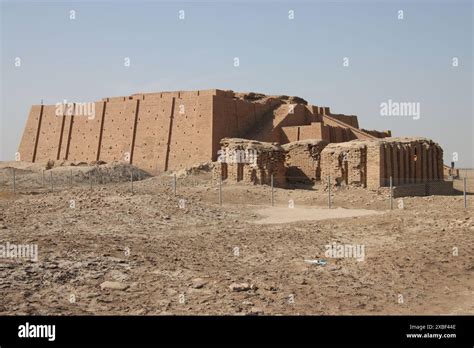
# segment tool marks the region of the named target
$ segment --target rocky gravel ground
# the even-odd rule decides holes
[[[362,189],[338,190],[333,193],[333,207],[375,210],[381,214],[322,220],[256,224],[265,217],[256,212],[270,205],[270,188],[258,186],[223,185],[223,206],[219,205],[218,186],[210,181],[209,173],[178,177],[175,197],[170,176],[143,177],[133,185],[133,195],[126,175],[117,176],[115,182],[94,183],[92,190],[87,183],[70,185],[65,179],[52,191],[35,181],[36,187],[24,175],[15,195],[6,181],[0,184],[0,246],[37,244],[37,261],[22,257],[0,257],[0,314],[56,315],[109,314],[127,315],[186,314],[208,315],[341,314],[474,314],[474,228],[472,195],[468,197],[468,208],[464,209],[462,196],[404,197],[402,210],[397,199],[394,203],[395,210],[390,211],[386,192],[372,192]],[[318,188],[303,190],[275,189],[275,205],[287,208],[289,217],[299,207],[326,207],[327,192]],[[334,243],[338,245],[363,245],[365,250],[364,261],[358,261],[353,257],[334,258],[326,255],[326,246]],[[63,175],[67,177],[69,170],[63,170]],[[288,207],[291,199],[295,208]]]

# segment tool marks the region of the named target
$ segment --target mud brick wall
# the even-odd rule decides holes
[[[288,142],[303,139],[324,139],[328,141],[347,141],[352,132],[345,127],[357,126],[357,117],[350,115],[335,115],[340,119],[334,127],[324,123],[323,117],[330,114],[329,108],[308,105],[302,98],[283,96],[269,96],[218,90],[198,90],[134,94],[130,96],[108,97],[95,103],[95,115],[93,119],[77,114],[70,116],[56,116],[56,105],[37,105],[32,107],[27,121],[19,148],[20,159],[33,162],[45,162],[49,160],[62,160],[90,162],[100,160],[107,162],[116,161],[126,161],[152,172],[175,170],[216,159],[221,139],[225,137],[241,137],[271,141]]]
[[[18,152],[20,155],[20,160],[30,162],[35,162],[36,158],[36,152],[39,136],[40,129],[44,107],[43,105],[35,105],[31,107],[23,133],[23,135],[19,147]]]
[[[286,177],[288,182],[314,182],[320,180],[321,172],[320,164],[321,152],[328,143],[323,140],[307,140],[303,141],[293,142],[282,146],[286,153],[285,160],[286,168]]]
[[[256,162],[241,161],[240,163],[235,161],[226,159],[222,162],[217,162],[214,167],[213,174],[213,181],[219,180],[219,176],[224,180],[231,183],[257,184],[266,185],[271,185],[271,176],[274,175],[274,186],[284,187],[286,183],[285,174],[286,170],[285,165],[285,151],[281,146],[268,143],[236,138],[225,138],[221,140],[221,151],[228,153],[235,153],[238,151],[243,154],[246,150],[252,151],[256,156]]]
[[[242,143],[238,146],[254,146],[262,150],[256,169],[244,163],[239,165],[227,164],[225,171],[231,180],[258,183],[267,183],[272,172],[275,176],[275,181],[283,182],[285,178],[285,161],[288,168],[288,176],[305,176],[310,180],[325,180],[328,174],[338,179],[333,182],[375,188],[388,185],[391,176],[394,186],[443,180],[443,151],[439,145],[426,138],[377,138],[390,132],[364,131],[359,129],[357,117],[353,115],[331,114],[329,107],[309,105],[302,98],[283,96],[269,96],[253,93],[239,93],[214,89],[210,90],[144,93],[127,96],[105,98],[95,103],[95,116],[91,118],[74,110],[73,116],[56,115],[56,105],[35,105],[31,108],[19,148],[20,160],[43,163],[49,160],[64,160],[80,162],[106,161],[126,161],[152,173],[186,168],[204,162],[215,161],[223,138],[265,139],[270,141]],[[270,142],[289,143],[303,140],[322,140],[333,144],[323,149],[316,147],[293,149],[287,153]],[[341,152],[347,150],[346,159],[341,162]]]
[[[61,138],[61,131],[63,118],[60,116],[56,116],[56,105],[44,105],[42,117],[36,149],[36,156],[35,161],[47,161],[50,159],[57,159],[59,143]]]
[[[338,126],[332,126],[321,123],[314,122],[309,125],[281,127],[281,132],[282,136],[281,139],[282,143],[286,143],[291,142],[309,139],[318,139],[333,143],[346,142],[357,138],[350,129]]]
[[[365,141],[366,147],[366,187],[374,190],[384,185],[385,178],[384,165],[385,158],[383,144],[378,141]]]
[[[353,115],[334,114],[328,113],[331,117],[336,119],[346,124],[356,128],[359,128],[357,116]]]
[[[64,142],[61,142],[61,147],[59,159],[65,160],[90,162],[98,160],[98,153],[100,146],[102,132],[101,132],[105,102],[95,102],[95,115],[89,117],[85,115],[71,116],[64,116],[63,138]]]
[[[345,129],[348,134],[349,140],[356,139],[367,140],[376,139],[376,137],[344,122],[338,119],[333,117],[335,115],[329,114],[323,114],[322,117],[322,121],[325,125]],[[330,142],[339,142],[338,137],[341,137],[336,134],[337,130],[333,130],[330,136]]]
[[[288,104],[282,105],[281,109],[281,113],[278,118],[274,123],[274,127],[281,127],[296,126],[303,125],[307,123],[309,111],[306,105],[300,104],[292,104]]]
[[[392,176],[392,182],[394,186],[399,185],[435,181],[443,180],[442,161],[443,152],[440,146],[431,140],[424,138],[386,138],[381,141],[382,146],[383,166],[383,176],[382,185],[387,187]]]
[[[282,103],[272,97],[262,102],[255,102],[234,97],[230,93],[217,93],[213,96],[212,105],[212,160],[215,160],[217,152],[221,147],[220,140],[224,138],[244,138],[270,142],[279,140],[279,133],[274,131],[274,127],[264,127],[263,121],[272,122],[272,118],[267,114]],[[260,133],[258,128],[262,128]]]
[[[347,142],[330,144],[321,152],[321,181],[326,184],[327,176],[331,175],[333,185],[345,184],[350,185],[365,186],[371,189],[376,189],[383,186],[389,186],[391,176],[393,186],[398,186],[426,182],[442,181],[442,148],[431,140],[424,138],[383,138],[385,139],[357,140]]]
[[[316,139],[325,140],[329,142],[344,142],[355,139],[370,139],[375,137],[371,135],[358,130],[358,123],[357,116],[351,115],[331,114],[328,107],[320,107],[301,103],[298,99],[291,100],[282,96],[273,98],[277,107],[271,105],[270,109],[263,115],[267,115],[271,111],[270,119],[267,117],[257,117],[255,125],[258,131],[235,133],[234,136],[244,137],[248,139],[253,139],[266,142],[278,142],[282,144],[297,141],[309,139]],[[259,127],[260,122],[266,122],[265,127]],[[230,128],[236,127],[232,124]]]
[[[118,161],[127,161],[141,168],[154,172],[180,169],[198,163],[212,160],[213,97],[223,91],[209,90],[207,91],[146,93],[125,97],[105,98],[101,101],[95,103],[95,114],[93,118],[86,115],[79,115],[74,112],[72,116],[56,116],[56,105],[35,105],[31,109],[19,148],[20,158],[25,161],[38,162],[45,162],[49,160],[62,160],[90,162],[100,160],[107,162]]]
[[[280,140],[281,138],[281,143],[285,143],[294,142],[299,140],[299,133],[300,135],[299,127],[282,127],[281,130],[281,135]]]
[[[257,168],[248,168],[247,173],[247,177],[249,177],[252,182],[254,179],[256,184],[260,184],[271,185],[271,175],[274,174],[274,185],[278,187],[284,187],[286,184],[286,180],[285,173],[286,175],[285,160],[285,155],[283,150],[277,149],[279,150],[265,151],[260,152],[257,158]]]
[[[312,125],[298,127],[299,129],[299,133],[297,138],[298,142],[299,140],[308,139],[320,139],[329,142],[329,127],[324,125],[321,123],[316,123],[314,122],[310,124]]]
[[[212,144],[212,99],[215,89],[210,91],[168,92],[141,94],[132,95],[137,107],[136,119],[134,123],[131,147],[131,163],[151,172],[162,172],[168,170],[176,170],[192,166],[197,163],[209,161],[212,156],[211,148]]]
[[[136,136],[135,147],[133,157],[133,163],[143,169],[153,172],[158,172],[163,171],[166,166],[166,157],[170,132],[170,119],[174,110],[172,97],[168,97],[162,98],[160,94],[155,96],[149,95],[145,95],[145,99],[140,102],[136,131]]]
[[[367,146],[363,142],[355,141],[353,142],[349,142],[334,144],[330,144],[324,148],[321,154],[321,181],[323,185],[328,185],[328,176],[331,177],[331,186],[348,185],[366,187],[367,181]]]
[[[102,133],[102,140],[100,154],[100,160],[107,162],[118,161],[122,161],[132,157],[133,148],[132,148],[135,126],[135,120],[138,110],[139,101],[126,99],[125,101],[114,101],[108,102],[106,107]]]
[[[213,95],[201,95],[194,92],[188,92],[175,97],[173,115],[170,120],[171,129],[169,139],[168,158],[167,165],[161,168],[163,170],[173,170],[186,168],[198,163],[209,161],[213,155],[212,151],[213,111],[212,107],[213,99]]]
[[[442,151],[439,145],[428,139],[422,138],[386,138],[384,139],[356,140],[348,142],[327,144],[323,141],[303,141],[286,144],[280,147],[285,151],[286,180],[291,182],[293,177],[298,176],[327,185],[327,177],[331,176],[331,184],[335,186],[344,185],[365,187],[375,190],[388,185],[391,175],[393,185],[401,196],[412,195],[441,194],[452,194],[452,189],[443,183],[439,164],[442,157]],[[268,173],[280,173],[279,165],[282,160],[267,148],[259,158],[258,167],[259,171],[250,165],[242,164],[228,164],[222,165],[216,175],[220,175],[224,178],[229,178],[231,182],[256,183],[268,183]],[[276,146],[271,143],[264,146]],[[264,169],[272,166],[272,170]]]

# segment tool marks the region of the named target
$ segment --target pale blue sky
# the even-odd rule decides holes
[[[165,90],[186,90],[215,88],[301,96],[315,105],[330,106],[333,112],[358,115],[360,127],[368,129],[391,129],[394,136],[425,136],[439,143],[445,149],[445,162],[450,163],[453,151],[459,153],[459,166],[474,167],[473,120],[473,1],[445,1],[192,1],[182,2],[144,1],[31,2],[21,1],[1,1],[1,121],[0,161],[14,158],[31,104],[53,104],[66,99],[70,101],[93,101],[104,97]],[[380,103],[390,100],[405,102],[419,102],[421,106],[421,119],[380,116]],[[131,58],[131,66],[127,69],[123,64],[125,56]],[[76,10],[76,20],[69,20],[69,10]],[[452,57],[459,57],[459,67],[452,67]],[[233,67],[234,56],[240,58],[240,68]],[[288,20],[288,10],[295,10],[295,19]],[[185,20],[179,20],[177,12],[185,10]],[[15,57],[22,59],[22,67],[15,67]],[[404,20],[398,20],[398,10],[404,10]],[[349,67],[343,67],[343,57],[349,57]]]

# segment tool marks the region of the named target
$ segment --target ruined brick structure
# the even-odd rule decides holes
[[[286,153],[286,157],[285,160],[287,168],[286,175],[288,182],[293,182],[295,183],[300,182],[307,183],[321,180],[321,162],[320,160],[321,152],[328,143],[326,140],[311,139],[309,140],[302,140],[289,143],[282,146]]]
[[[285,167],[284,175],[287,183],[304,182],[321,183],[326,186],[330,176],[331,186],[356,186],[376,189],[389,185],[391,176],[393,186],[443,181],[442,149],[439,145],[426,138],[385,138],[381,139],[356,140],[340,143],[328,143],[322,140],[309,140],[293,142],[280,146],[276,143],[271,144],[241,139],[222,139],[222,150],[226,149],[231,152],[240,149],[253,148],[263,152],[256,157],[262,156],[262,160],[252,167],[260,171],[267,167],[264,159],[271,158],[271,168],[278,168]],[[260,183],[265,181],[244,179],[242,175],[228,175],[228,169],[231,165],[233,172],[242,172],[238,164],[218,163],[215,172],[216,176],[220,170],[223,179],[228,179],[233,182],[239,182]],[[277,173],[273,170],[265,170],[266,175]],[[251,168],[246,164],[240,164],[241,168]],[[278,181],[281,182],[281,174],[278,170]],[[281,160],[280,167],[276,162]]]
[[[298,97],[278,96],[218,90],[200,90],[138,94],[125,97],[106,98],[94,103],[95,113],[93,117],[80,115],[81,105],[75,103],[72,114],[58,113],[58,105],[35,105],[31,108],[19,148],[20,160],[32,162],[60,161],[103,162],[125,161],[152,173],[187,168],[200,163],[218,160],[218,151],[255,149],[259,154],[256,163],[219,162],[216,171],[225,180],[258,184],[268,184],[272,174],[277,186],[296,181],[325,183],[327,176],[331,176],[333,185],[352,185],[373,188],[387,186],[390,175],[395,186],[443,180],[442,148],[435,143],[425,138],[391,138],[391,131],[360,130],[357,115],[332,114],[328,107],[315,106]]]
[[[356,139],[373,137],[368,133],[359,130],[357,116],[333,115],[328,108],[309,105],[302,98],[283,96],[268,96],[260,94],[217,90],[199,90],[140,94],[124,97],[105,98],[94,103],[95,113],[94,118],[78,115],[78,103],[71,115],[56,115],[57,105],[35,105],[31,108],[18,151],[22,161],[45,162],[49,160],[90,161],[126,161],[151,173],[186,168],[197,163],[216,160],[221,139],[226,137],[251,139],[282,144],[305,139],[320,139],[330,142],[340,142]]]
[[[88,162],[101,160],[105,162],[118,161],[126,161],[148,171],[152,172],[183,168],[201,162],[210,160],[213,156],[213,139],[212,135],[213,123],[212,113],[214,100],[218,92],[212,90],[208,91],[184,92],[168,92],[148,94],[139,94],[127,97],[106,98],[95,103],[95,118],[78,115],[56,116],[57,107],[53,105],[36,105],[31,108],[19,149],[21,159],[25,161],[40,162],[51,160],[63,160]]]
[[[237,182],[270,185],[272,174],[274,179],[274,185],[283,187],[286,184],[285,151],[280,145],[243,139],[233,139],[225,138],[221,140],[222,150],[220,158],[214,168],[214,177],[218,178],[220,174],[223,180],[228,180],[235,183]]]
[[[382,139],[360,140],[337,144],[329,144],[321,153],[321,178],[323,183],[327,182],[327,177],[331,176],[333,185],[345,184],[373,188],[388,186],[391,176],[393,185],[399,185],[443,180],[443,164],[442,160],[443,152],[440,146],[429,139],[421,138],[386,138]]]

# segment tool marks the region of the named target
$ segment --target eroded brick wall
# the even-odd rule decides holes
[[[280,106],[282,101],[272,97],[264,98],[261,100],[246,100],[244,96],[236,95],[231,91],[221,92],[213,96],[213,103],[212,107],[213,117],[212,131],[213,135],[212,138],[213,160],[215,160],[217,151],[221,148],[220,142],[224,137],[233,138],[244,138],[267,142],[280,141],[279,134],[272,125],[272,111]]]
[[[358,185],[376,188],[388,185],[391,176],[394,185],[428,182],[443,179],[442,147],[430,140],[422,138],[396,138],[384,137],[390,132],[364,131],[359,128],[357,117],[353,115],[331,114],[329,107],[309,105],[302,98],[283,96],[268,96],[259,94],[217,90],[200,90],[135,94],[131,96],[107,98],[95,103],[95,114],[92,118],[80,114],[78,106],[74,108],[73,116],[56,115],[56,105],[37,105],[32,107],[24,130],[19,150],[21,160],[35,162],[45,162],[49,160],[65,160],[79,162],[106,161],[126,161],[153,173],[190,167],[196,164],[215,160],[223,138],[243,138],[259,140],[262,153],[256,168],[242,164],[238,165],[230,164],[222,170],[231,180],[235,172],[235,181],[247,181],[255,183],[267,183],[272,172],[275,176],[275,180],[283,183],[286,177],[304,176],[311,180],[325,180],[330,174],[334,184]],[[314,145],[289,146],[286,150],[277,150],[264,142],[285,144],[310,139],[332,143],[325,148]]]
[[[321,152],[321,180],[325,185],[330,174],[333,185],[351,185],[362,186],[374,189],[385,186],[389,186],[391,177],[393,186],[397,186],[416,183],[442,181],[442,150],[440,146],[429,139],[421,138],[383,138],[385,139],[359,140],[342,143],[330,144]]]
[[[323,140],[307,140],[305,141],[299,141],[286,144],[282,146],[286,153],[285,160],[286,168],[287,166],[286,175],[287,181],[292,182],[315,182],[320,180],[321,174],[321,165],[320,167],[321,152],[328,143]]]
[[[381,141],[383,154],[383,175],[382,186],[388,186],[390,177],[392,177],[392,185],[398,185],[443,180],[443,150],[439,145],[431,140],[424,138],[386,138]]]
[[[366,187],[367,185],[367,147],[365,143],[358,141],[350,142],[331,144],[325,147],[321,154],[321,181],[324,186],[328,184],[329,177],[333,186],[348,185]]]
[[[219,176],[224,180],[231,183],[258,184],[267,185],[271,185],[271,177],[273,174],[274,186],[283,187],[286,185],[285,172],[286,174],[285,161],[285,151],[282,147],[278,145],[250,140],[235,138],[225,138],[221,140],[221,153],[230,154],[227,158],[222,157],[214,166],[213,175],[213,180],[219,180]],[[250,154],[245,156],[235,154],[243,154],[245,153]]]

